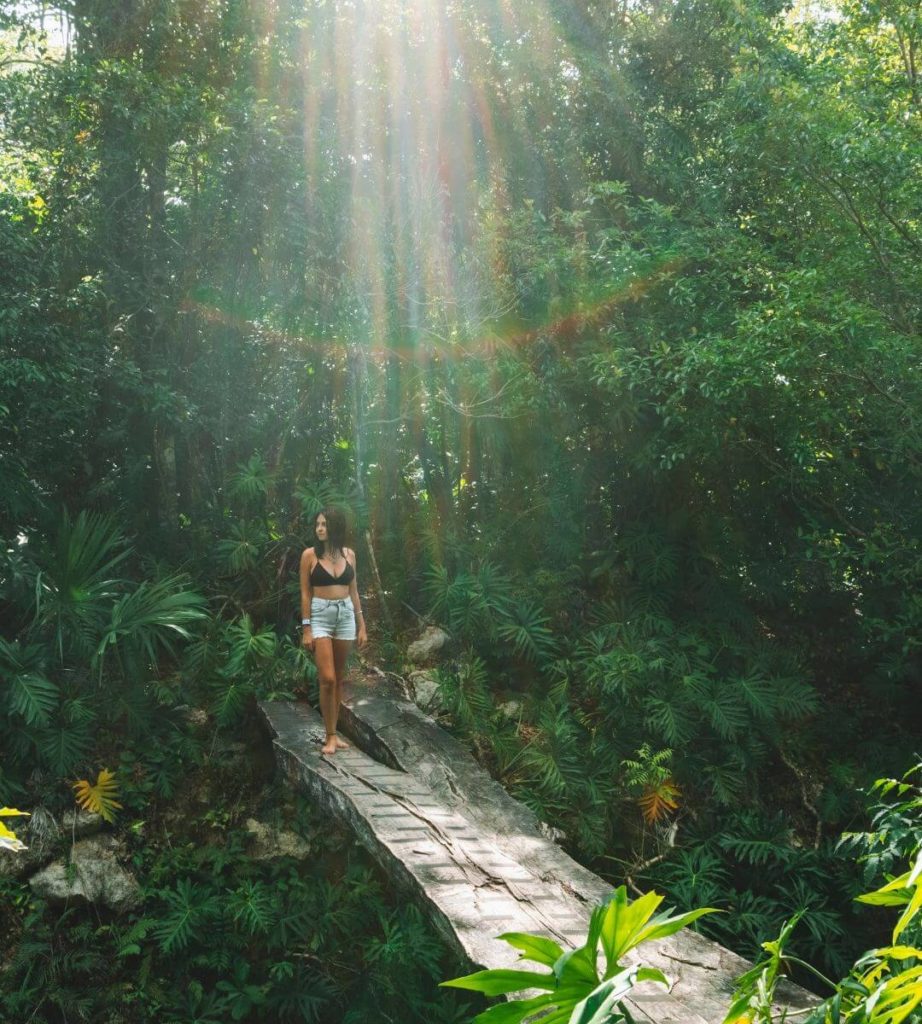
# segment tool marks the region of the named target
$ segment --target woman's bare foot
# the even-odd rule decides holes
[[[348,749],[351,745],[336,734],[327,737],[322,749],[323,754],[331,755],[340,749]]]

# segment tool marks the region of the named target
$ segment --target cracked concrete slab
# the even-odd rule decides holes
[[[319,716],[305,704],[262,702],[259,707],[272,736],[277,762],[289,779],[355,835],[397,885],[423,908],[449,946],[475,967],[521,967],[517,951],[495,937],[506,931],[543,933],[567,948],[583,942],[592,907],[612,890],[609,884],[577,863],[541,834],[535,815],[512,798],[479,767],[465,748],[412,705],[388,691],[355,688],[342,708],[341,726],[357,745],[327,758],[319,752],[325,734]],[[629,1002],[638,1021],[656,1024],[721,1024],[737,977],[750,966],[745,960],[695,933],[685,932],[643,948],[643,962],[661,969],[673,981],[669,993],[650,985],[636,990]],[[818,1001],[806,991],[790,986],[783,998],[792,1009],[802,1009]]]

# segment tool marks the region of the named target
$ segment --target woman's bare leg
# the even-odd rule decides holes
[[[339,708],[339,696],[332,638],[324,637],[315,640],[314,655],[318,675],[320,708],[325,727],[326,737],[322,750],[323,754],[334,754],[338,746],[336,732]]]
[[[349,640],[333,639],[332,643],[335,677],[336,681],[335,692],[337,712],[342,699],[342,689],[346,674],[348,658],[354,641]],[[348,748],[349,744],[335,735],[335,742],[338,749]]]

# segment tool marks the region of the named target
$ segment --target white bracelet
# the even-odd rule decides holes
[[[311,625],[311,621],[308,617],[308,619],[302,619],[301,623],[302,627],[305,626],[309,626]]]

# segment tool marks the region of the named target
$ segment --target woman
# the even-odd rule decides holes
[[[343,511],[332,506],[315,515],[313,530],[316,544],[303,552],[300,563],[300,577],[302,624],[302,646],[313,652],[318,673],[321,710],[327,737],[321,751],[328,756],[349,745],[336,732],[342,685],[352,644],[356,639],[360,648],[366,643],[367,637],[357,586],[354,552],[344,546],[346,527]]]

